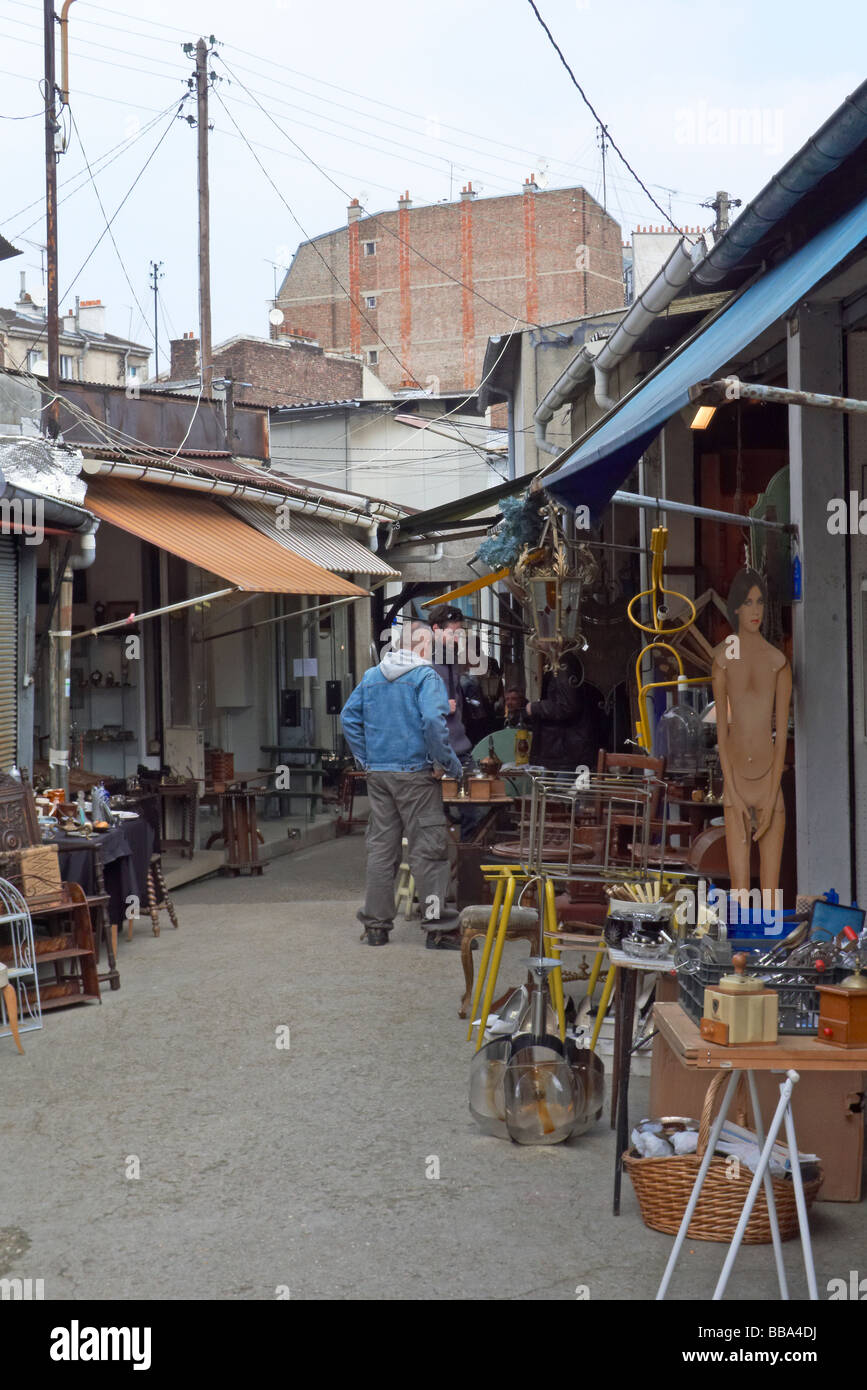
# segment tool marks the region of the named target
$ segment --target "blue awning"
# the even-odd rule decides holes
[[[587,505],[594,516],[598,516],[634,467],[642,453],[670,417],[689,403],[689,387],[712,377],[740,351],[780,317],[867,237],[867,198],[752,285],[695,339],[678,351],[626,399],[598,428],[571,447],[556,470],[542,479],[547,490],[568,506]]]

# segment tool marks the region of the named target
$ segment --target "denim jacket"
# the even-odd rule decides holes
[[[370,771],[413,771],[441,767],[452,776],[461,776],[461,765],[450,746],[446,719],[449,712],[448,698],[444,683],[431,665],[413,652],[398,650],[388,653],[380,665],[368,671],[347,701],[340,715],[345,737],[351,752],[363,769]]]

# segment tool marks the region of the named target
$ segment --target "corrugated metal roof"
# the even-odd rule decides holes
[[[290,513],[288,530],[277,525],[277,510],[267,504],[230,500],[224,504],[227,509],[266,536],[297,555],[324,564],[333,572],[399,578],[400,574],[377,554],[333,525],[295,513]]]
[[[226,580],[245,591],[330,596],[364,596],[367,591],[274,541],[229,513],[210,498],[193,497],[186,491],[107,478],[95,478],[88,486],[87,507],[105,521]]]

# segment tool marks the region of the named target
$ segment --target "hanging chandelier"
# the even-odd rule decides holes
[[[599,579],[599,567],[587,543],[567,539],[556,509],[551,504],[537,547],[525,547],[513,570],[513,578],[532,622],[533,632],[527,639],[529,645],[545,657],[547,666],[555,673],[561,668],[563,658],[568,652],[587,649],[588,643],[580,627],[582,596],[585,588],[592,588]]]

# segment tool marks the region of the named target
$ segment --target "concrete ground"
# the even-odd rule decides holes
[[[288,1289],[292,1299],[574,1299],[580,1285],[593,1300],[652,1299],[672,1241],[643,1227],[628,1179],[620,1218],[610,1215],[614,1135],[603,1118],[589,1134],[562,1147],[525,1148],[480,1135],[467,1110],[468,1043],[456,1013],[463,979],[458,954],[424,951],[418,925],[399,921],[388,948],[361,946],[355,915],[363,872],[362,837],[328,842],[272,862],[260,879],[210,879],[176,892],[181,928],[153,938],[146,918],[119,953],[122,989],[89,1006],[48,1014],[44,1030],[24,1037],[25,1057],[0,1039],[0,1083],[5,1121],[0,1276],[43,1278],[48,1299],[273,1299]],[[867,1205],[819,1204],[811,1220],[821,1297],[829,1279],[863,1267],[867,1242]],[[670,1296],[681,1299],[709,1296],[724,1255],[721,1245],[688,1243]],[[749,1247],[740,1253],[728,1296],[737,1301],[776,1297],[771,1247]],[[805,1296],[799,1245],[785,1246],[793,1295]],[[518,984],[526,947],[509,946],[500,980]],[[646,1114],[647,1079],[638,1076],[632,1088],[633,1118]]]

